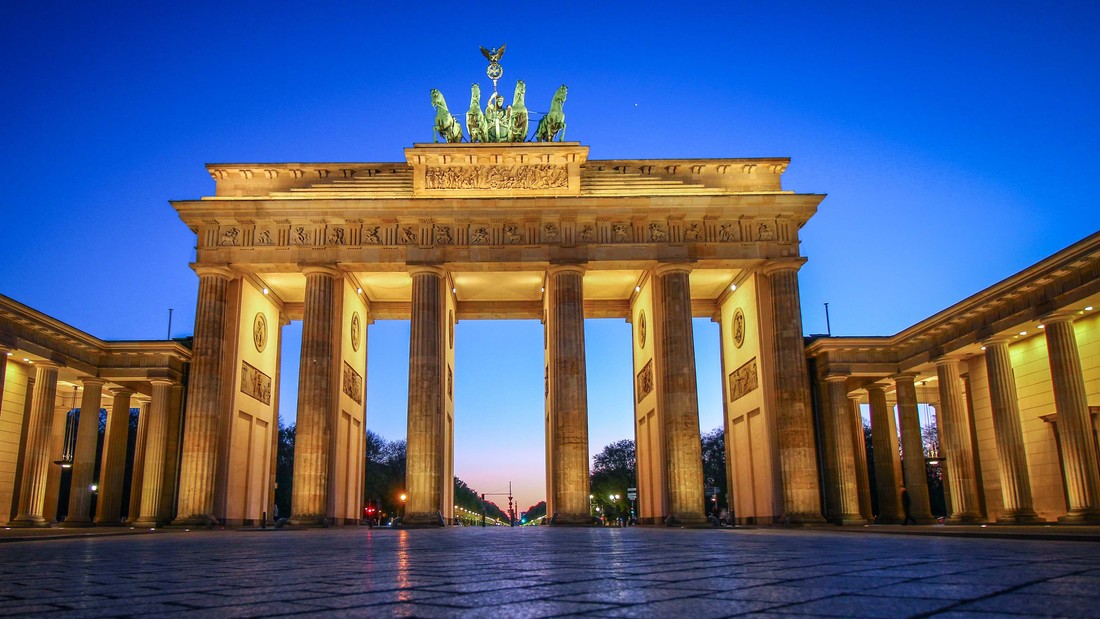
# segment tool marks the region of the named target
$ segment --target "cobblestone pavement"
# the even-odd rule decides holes
[[[332,616],[513,617],[573,615],[596,617],[646,616],[703,618],[732,616],[987,617],[1010,615],[1100,617],[1100,543],[1084,542],[866,535],[818,530],[552,529],[545,528],[398,530],[354,528],[303,530],[160,532],[153,534],[0,543],[0,615],[57,617],[171,615],[175,617],[234,617],[297,614]]]

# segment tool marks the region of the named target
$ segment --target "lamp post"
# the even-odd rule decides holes
[[[399,497],[401,504],[402,509],[401,510],[401,519],[403,524],[405,513],[405,507],[407,496],[405,493],[401,493]]]

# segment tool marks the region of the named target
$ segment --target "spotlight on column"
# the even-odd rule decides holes
[[[265,287],[262,290],[262,294],[264,295],[268,295],[269,293],[269,289]]]

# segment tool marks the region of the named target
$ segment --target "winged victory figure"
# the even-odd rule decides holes
[[[490,50],[480,45],[480,50],[490,63],[497,63],[503,55],[505,51],[506,45],[502,44],[499,48],[495,48]]]

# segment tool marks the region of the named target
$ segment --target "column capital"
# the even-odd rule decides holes
[[[48,368],[59,369],[64,365],[60,363],[49,359],[44,359],[40,360],[37,360],[32,363],[37,368],[50,369]]]
[[[1073,322],[1077,317],[1081,315],[1078,311],[1067,309],[1062,309],[1051,312],[1040,317],[1040,320],[1043,324],[1065,322]]]
[[[804,256],[799,258],[789,258],[770,260],[765,262],[759,267],[759,271],[765,275],[770,275],[775,272],[785,270],[791,270],[798,271],[807,260]]]
[[[110,395],[113,397],[118,397],[123,396],[130,397],[137,393],[133,390],[125,387],[121,387],[116,389],[112,389]]]
[[[80,380],[84,387],[85,388],[95,386],[99,386],[101,387],[106,384],[107,381],[104,379],[96,377],[79,377],[78,380]]]
[[[343,274],[333,264],[303,264],[298,266],[304,276],[317,275],[325,275],[334,278],[340,277]]]
[[[679,272],[690,273],[693,269],[692,264],[687,262],[660,262],[653,269],[654,275],[659,277],[669,273]]]
[[[864,386],[870,396],[872,391],[880,391],[884,393],[888,389],[887,385],[875,383]]]
[[[902,382],[907,382],[914,383],[919,374],[915,372],[903,372],[890,376],[890,380],[894,381],[895,383]]]
[[[945,355],[936,358],[932,360],[934,364],[938,367],[945,366],[952,366],[957,367],[960,361],[961,360],[957,357]]]
[[[862,390],[856,390],[858,391],[849,392],[847,397],[850,401],[854,401],[857,404],[861,403],[863,396]]]
[[[554,275],[565,272],[575,272],[583,275],[587,270],[587,265],[580,263],[562,263],[560,264],[552,264],[547,270],[548,275]]]
[[[152,378],[147,381],[151,386],[156,387],[160,386],[167,387],[171,387],[177,385],[177,381],[165,378]]]
[[[1007,345],[1011,342],[1012,338],[1005,335],[995,335],[981,340],[980,344],[984,347],[1000,345]]]
[[[825,381],[830,383],[837,382],[846,382],[849,376],[845,374],[834,373],[830,372],[831,373],[826,374],[824,378]]]
[[[234,275],[229,269],[227,265],[219,265],[199,264],[193,263],[191,267],[199,278],[210,276],[222,278],[226,280],[232,279]]]
[[[420,274],[432,274],[440,277],[444,277],[447,275],[447,271],[443,267],[436,265],[415,264],[411,264],[406,266],[411,277]]]

